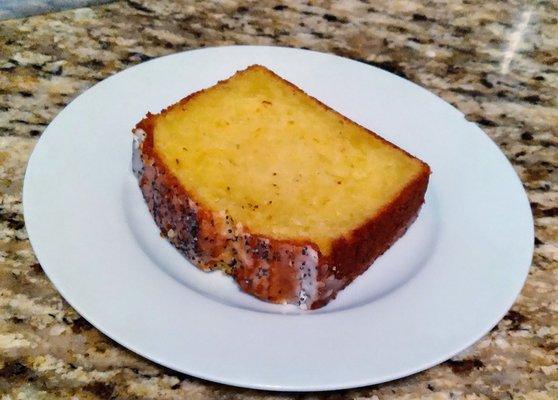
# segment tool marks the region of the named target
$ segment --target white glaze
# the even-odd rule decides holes
[[[132,166],[132,170],[137,179],[141,177],[144,167],[143,161],[141,155],[141,147],[144,141],[147,133],[143,130],[138,128],[133,130],[132,161],[131,159]]]
[[[317,276],[318,254],[315,250],[310,247],[306,247],[305,253],[298,256],[295,261],[297,267],[298,265],[300,286],[299,293],[299,307],[302,309],[308,309],[317,298]]]

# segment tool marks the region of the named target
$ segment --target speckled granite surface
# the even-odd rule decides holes
[[[558,3],[549,1],[468,2],[390,1],[323,1],[274,3],[267,1],[250,3],[133,0],[0,23],[0,231],[0,391],[1,399],[77,398],[81,399],[134,398],[151,399],[327,398],[332,399],[558,399],[558,69]],[[422,373],[390,383],[355,390],[317,394],[277,394],[233,388],[202,381],[159,367],[129,352],[95,330],[62,300],[37,264],[27,238],[22,216],[21,189],[26,162],[42,130],[70,100],[102,78],[126,67],[154,57],[192,48],[226,44],[277,44],[326,51],[366,61],[399,74],[431,90],[459,108],[491,136],[510,159],[528,191],[536,223],[536,250],[527,283],[511,312],[481,341],[454,359]]]

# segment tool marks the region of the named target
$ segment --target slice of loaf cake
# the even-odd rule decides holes
[[[322,307],[342,289],[364,271],[402,235],[415,218],[424,199],[430,171],[428,165],[329,108],[264,67],[254,65],[207,89],[194,93],[156,115],[148,114],[134,129],[134,168],[147,205],[157,224],[170,242],[198,267],[207,270],[221,269],[232,276],[244,291],[266,301],[295,304],[310,309]]]

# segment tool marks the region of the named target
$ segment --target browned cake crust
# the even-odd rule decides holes
[[[260,299],[271,302],[296,304],[303,308],[314,309],[322,307],[335,297],[340,291],[361,274],[403,234],[415,219],[423,202],[431,169],[424,162],[421,173],[400,192],[397,197],[377,214],[357,228],[334,241],[329,255],[323,255],[316,244],[306,241],[280,240],[253,233],[223,212],[215,212],[206,208],[189,193],[185,189],[172,174],[154,151],[153,141],[154,115],[148,113],[145,118],[137,124],[134,131],[137,140],[135,153],[136,161],[135,171],[138,175],[140,187],[149,209],[161,231],[175,247],[200,269],[207,270],[221,269],[233,277],[244,291]],[[201,91],[182,99],[178,104],[184,104]],[[330,109],[317,100],[320,106]],[[391,146],[396,146],[384,140]]]

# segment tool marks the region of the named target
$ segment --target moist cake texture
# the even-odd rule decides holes
[[[415,218],[423,201],[430,170],[426,164],[329,108],[264,67],[255,65],[212,87],[190,95],[157,115],[148,114],[135,128],[134,166],[146,202],[161,232],[191,261],[204,270],[220,269],[233,276],[244,291],[266,301],[297,304],[303,308],[317,308],[324,305],[361,273],[401,235]]]

